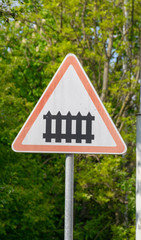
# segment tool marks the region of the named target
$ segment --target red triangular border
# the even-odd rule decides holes
[[[84,153],[107,154],[122,154],[126,152],[126,146],[119,133],[106,110],[91,83],[83,69],[76,56],[72,54],[68,54],[62,63],[60,67],[54,76],[48,87],[46,89],[33,110],[24,125],[14,141],[12,145],[12,149],[17,152],[46,152],[67,153]],[[55,89],[62,78],[64,74],[70,65],[72,65],[78,75],[88,94],[95,106],[100,115],[108,129],[116,144],[115,148],[110,146],[109,147],[99,146],[81,146],[81,143],[79,146],[53,145],[23,145],[22,143],[26,135],[32,126],[38,116],[51,95]]]

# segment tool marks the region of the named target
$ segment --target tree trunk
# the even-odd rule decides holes
[[[101,100],[104,101],[107,93],[108,87],[108,80],[109,68],[109,64],[111,56],[112,47],[113,43],[113,31],[111,31],[111,33],[109,35],[109,39],[107,51],[106,50],[105,48],[106,56],[106,60],[104,64],[104,68],[103,79],[103,84],[102,89]]]

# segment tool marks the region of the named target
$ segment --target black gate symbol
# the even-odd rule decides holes
[[[43,139],[44,137],[46,142],[51,142],[51,139],[55,139],[56,142],[61,142],[62,138],[66,140],[66,143],[71,143],[71,140],[74,139],[76,140],[76,143],[81,143],[81,140],[86,140],[86,143],[92,143],[90,142],[94,139],[94,135],[92,133],[92,121],[96,120],[95,119],[95,117],[90,114],[90,111],[86,116],[82,116],[80,112],[76,115],[72,116],[70,112],[67,113],[67,115],[61,115],[60,111],[59,113],[58,111],[57,115],[52,115],[50,111],[48,111],[46,115],[43,115],[43,119],[47,120],[46,121],[46,133],[43,133]],[[85,120],[86,122],[86,134],[82,133],[82,121]],[[65,133],[62,133],[62,120],[65,120],[66,122],[66,129]],[[75,120],[76,122],[76,132],[74,133],[72,133],[72,121]],[[52,120],[55,120],[56,124],[55,123],[56,126],[55,133],[52,133]]]

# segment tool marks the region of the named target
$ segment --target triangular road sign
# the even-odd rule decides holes
[[[12,145],[12,149],[17,152],[37,152],[76,153],[84,153],[107,154],[122,154],[126,152],[126,146],[105,108],[89,79],[75,55],[72,54],[68,54],[57,71],[52,80],[46,89],[36,105],[22,128],[14,141]]]

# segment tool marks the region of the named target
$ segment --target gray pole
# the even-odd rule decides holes
[[[65,226],[64,239],[67,240],[73,240],[73,200],[74,176],[74,156],[73,154],[69,154],[67,155],[66,156],[65,174]]]
[[[137,120],[136,137],[136,240],[140,240],[141,238],[141,30],[140,32],[140,97],[139,114],[137,116]]]
[[[140,112],[137,116],[137,134],[136,139],[137,137],[136,144],[136,240],[141,240],[141,114]]]

